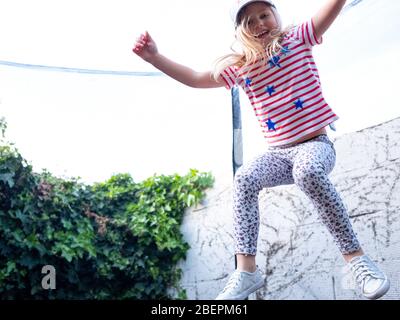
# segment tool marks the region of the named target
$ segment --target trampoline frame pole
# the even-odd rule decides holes
[[[234,177],[238,169],[242,166],[243,162],[243,149],[242,130],[242,126],[240,104],[240,96],[238,87],[234,86],[231,90],[232,104],[232,122],[233,134],[232,157],[232,161],[233,177]],[[235,253],[234,259],[235,257],[235,271],[237,267],[237,258]]]

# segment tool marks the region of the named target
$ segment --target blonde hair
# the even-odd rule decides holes
[[[232,53],[225,55],[217,59],[214,64],[213,77],[217,82],[222,72],[228,67],[233,66],[241,68],[246,67],[260,61],[268,61],[282,49],[281,42],[283,38],[287,33],[291,27],[290,25],[283,30],[272,30],[270,34],[272,38],[265,47],[250,33],[250,32],[247,26],[249,18],[245,17],[237,27],[236,30],[236,40],[231,47]],[[233,47],[236,42],[241,45],[241,52],[237,52]]]

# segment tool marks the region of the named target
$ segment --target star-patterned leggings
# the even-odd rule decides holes
[[[330,232],[341,253],[346,254],[353,253],[361,248],[353,230],[346,210],[339,195],[327,176],[333,169],[336,158],[336,154],[333,144],[326,135],[320,135],[310,140],[290,147],[270,147],[267,152],[260,155],[239,169],[235,176],[234,187],[234,220],[235,252],[243,254],[256,255],[259,229],[259,213],[258,200],[259,192],[264,188],[269,188],[280,185],[296,184],[307,196],[316,208],[321,220]]]

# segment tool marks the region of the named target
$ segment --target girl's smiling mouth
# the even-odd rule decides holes
[[[264,37],[268,35],[270,32],[269,30],[265,30],[267,31],[263,31],[259,33],[254,35],[255,37],[259,39]]]

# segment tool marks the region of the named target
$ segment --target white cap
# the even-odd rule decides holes
[[[268,0],[233,0],[232,6],[230,11],[231,17],[235,25],[235,28],[238,24],[238,15],[241,10],[246,6],[251,3],[258,2],[263,2],[271,6],[272,10],[274,14],[279,27],[280,29],[281,27],[281,22],[280,15],[279,15],[273,2]]]

